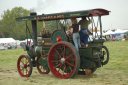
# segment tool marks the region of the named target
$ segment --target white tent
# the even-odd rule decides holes
[[[119,33],[123,33],[128,31],[128,30],[123,30],[117,29],[114,33],[114,34]]]
[[[117,33],[124,33],[124,31],[119,29],[117,29],[114,33],[114,34]]]
[[[110,30],[107,31],[107,32],[102,35],[110,35],[114,34],[114,32]]]
[[[16,41],[12,38],[0,38],[0,43],[16,43]]]

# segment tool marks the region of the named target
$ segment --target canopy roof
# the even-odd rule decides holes
[[[119,29],[118,29],[113,33],[124,33],[124,31]]]
[[[103,9],[91,9],[89,10],[78,11],[68,12],[56,13],[50,14],[46,14],[38,15],[28,16],[24,17],[16,18],[16,21],[20,21],[35,20],[44,20],[42,21],[51,20],[66,19],[73,17],[77,17],[76,18],[84,16],[89,16],[93,15],[91,16],[105,15],[109,15],[109,13],[110,11]]]

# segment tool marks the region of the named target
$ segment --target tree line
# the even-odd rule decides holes
[[[0,21],[0,39],[1,37],[3,38],[7,38],[11,37],[17,40],[22,40],[26,39],[26,22],[24,21],[16,21],[15,18],[27,16],[30,16],[30,10],[25,9],[22,7],[16,7],[10,10],[8,8],[6,11],[5,10],[3,15],[1,15],[2,19]],[[57,23],[56,25],[56,21],[48,21],[44,23],[47,25],[45,25],[48,31],[52,32],[53,30],[54,28],[55,30]],[[40,33],[42,30],[43,25],[42,22],[38,22],[37,20],[37,33]],[[31,21],[27,21],[27,24],[30,31],[32,33]],[[29,37],[30,39],[30,36]]]

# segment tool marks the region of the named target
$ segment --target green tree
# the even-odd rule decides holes
[[[1,23],[0,27],[0,31],[3,33],[4,37],[11,37],[15,39],[25,39],[25,22],[16,22],[15,18],[19,17],[28,16],[30,13],[30,11],[25,9],[21,7],[16,7],[11,10],[7,9],[9,10],[4,11],[4,14],[2,16],[2,20],[0,22]],[[30,22],[29,23],[30,25]]]
[[[3,33],[3,37],[9,38],[10,37],[14,38],[15,39],[22,40],[26,39],[26,28],[25,30],[26,26],[26,22],[25,21],[21,21],[20,23],[20,21],[16,22],[15,18],[27,16],[30,16],[30,11],[25,9],[21,7],[16,7],[10,10],[9,9],[3,12],[5,13],[2,15],[2,20],[0,20],[0,33]],[[45,21],[45,27],[47,32],[48,30],[51,34],[58,26],[58,29],[61,29],[64,24],[63,22],[62,24],[62,20],[59,25],[58,21],[54,20],[52,21]],[[43,25],[42,22],[37,21],[37,33],[40,34],[38,33],[42,32]],[[31,32],[32,33],[31,21],[27,21],[27,26],[28,24],[29,29]],[[31,38],[29,34],[28,38]]]

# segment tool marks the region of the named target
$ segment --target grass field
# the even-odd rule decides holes
[[[111,42],[105,42],[104,45],[108,47],[110,55],[110,60],[108,64],[102,67],[97,69],[89,78],[87,76],[83,75],[77,75],[73,78],[67,79],[61,79],[57,78],[50,72],[49,74],[45,74],[43,75],[39,74],[36,68],[34,68],[31,76],[27,78],[24,78],[20,76],[17,70],[17,60],[19,56],[23,54],[27,54],[25,50],[24,52],[23,49],[9,50],[0,50],[0,85],[95,85],[128,85],[128,41],[115,41]]]

